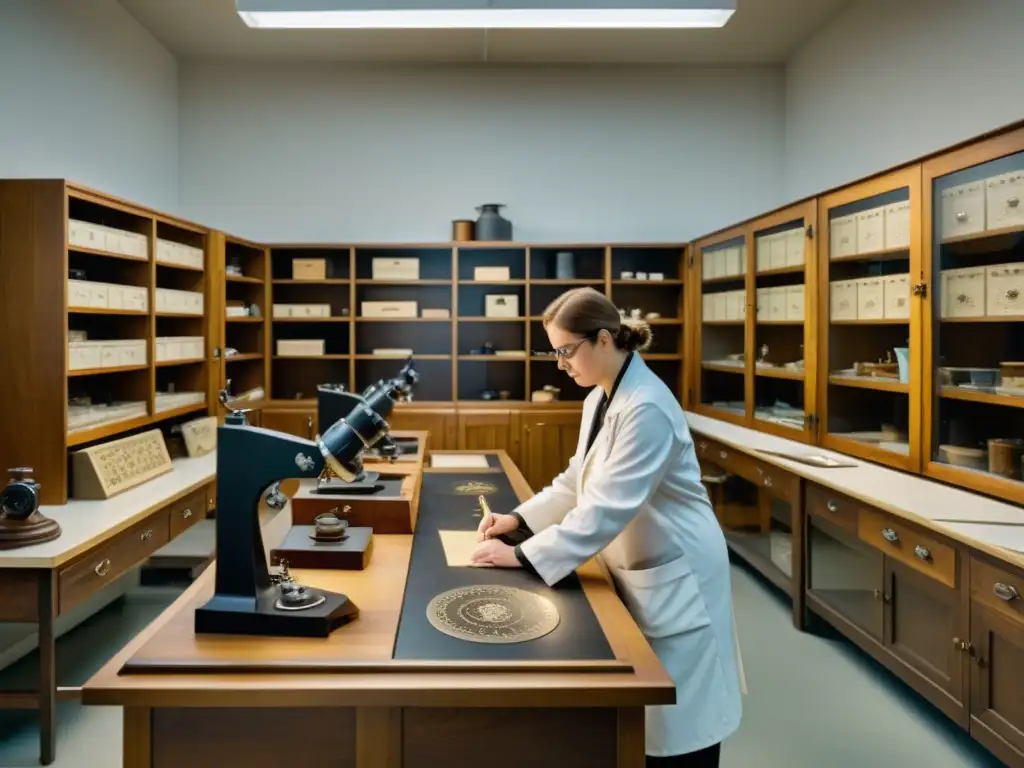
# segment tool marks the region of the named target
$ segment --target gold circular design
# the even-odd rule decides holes
[[[457,484],[454,488],[455,493],[463,495],[484,495],[496,493],[499,487],[491,483],[479,481],[468,481],[463,483]]]
[[[428,619],[434,628],[447,635],[471,642],[501,644],[525,642],[545,636],[558,626],[560,619],[556,606],[549,599],[525,590],[497,585],[479,585],[448,590],[432,599],[427,608]]]

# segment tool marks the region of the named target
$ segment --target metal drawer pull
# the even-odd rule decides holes
[[[963,212],[958,212],[956,215],[956,220],[959,222],[963,222],[967,221],[968,217],[967,213]]]
[[[1014,586],[996,582],[993,588],[994,594],[1000,599],[1004,601],[1009,602],[1020,598],[1020,593]]]
[[[1010,198],[1007,201],[1009,207],[1014,208],[1018,207],[1020,200],[1017,196]]]
[[[183,519],[187,519],[191,517],[193,513],[192,513],[191,509],[185,509],[182,514]]]
[[[150,529],[145,531],[140,535],[140,538],[143,542],[153,537],[153,531],[154,530]]]
[[[719,455],[721,459],[726,459],[728,455],[726,451],[720,451]]]
[[[702,452],[706,452],[708,445],[707,447],[707,442],[703,441],[702,440],[699,444],[699,450]]]
[[[772,487],[772,478],[768,475],[764,476],[764,486],[767,487]]]
[[[837,513],[839,508],[836,502],[830,500],[827,504],[827,508],[829,512],[833,513]]]
[[[885,528],[881,531],[883,538],[890,542],[894,543],[899,541],[899,536],[893,529],[889,528]]]
[[[925,561],[930,561],[932,558],[930,551],[925,547],[921,545],[917,545],[915,548],[915,554],[920,560]]]
[[[94,569],[95,573],[99,576],[105,576],[109,571],[111,566],[111,562],[109,559],[105,559],[96,565]]]

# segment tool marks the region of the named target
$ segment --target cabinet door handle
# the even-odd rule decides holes
[[[837,513],[839,508],[836,502],[830,500],[827,504],[827,508],[829,512],[833,513]]]
[[[726,451],[720,451],[719,453],[720,459],[726,459],[728,455]]]
[[[1020,593],[1014,586],[996,582],[993,588],[994,594],[1000,599],[1007,602],[1012,602],[1012,601],[1020,598]]]
[[[956,215],[956,220],[959,222],[965,222],[968,218],[968,214],[964,212],[958,212]]]
[[[150,539],[153,535],[153,529],[149,529],[145,531],[140,535],[140,540],[145,541]]]
[[[771,477],[765,474],[764,479],[764,486],[769,488],[772,487],[773,482]]]
[[[706,442],[705,441],[701,441],[698,446],[701,453],[706,452],[707,448],[708,447]]]
[[[899,541],[899,536],[893,529],[889,528],[884,528],[881,532],[882,536],[889,542],[894,543]]]
[[[105,559],[96,565],[94,569],[95,573],[99,576],[105,576],[109,571],[111,566],[111,562],[109,559]]]
[[[191,509],[185,509],[182,514],[183,519],[187,519],[191,517],[193,513],[192,513]]]
[[[965,641],[955,637],[952,641],[954,648],[962,652],[966,650],[967,645]]]
[[[931,561],[932,557],[929,549],[921,545],[917,545],[915,548],[915,555],[921,560],[926,562]]]
[[[313,436],[313,417],[308,415],[307,419],[307,423],[308,435],[311,440]]]

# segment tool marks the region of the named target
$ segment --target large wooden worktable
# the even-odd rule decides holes
[[[198,636],[193,633],[193,610],[213,593],[215,563],[157,620],[110,661],[82,689],[85,704],[124,705],[124,768],[192,768],[302,764],[304,768],[351,766],[362,768],[455,768],[485,764],[492,768],[530,764],[532,768],[641,768],[644,764],[644,705],[673,703],[675,687],[618,597],[600,561],[588,562],[578,573],[583,593],[614,656],[604,661],[396,660],[396,646],[414,536],[376,534],[372,559],[365,571],[292,570],[299,583],[345,593],[360,609],[360,618],[324,639]],[[519,500],[533,495],[518,469],[503,452],[488,452],[501,462],[497,468],[457,471],[506,476]],[[264,527],[264,545],[269,549],[284,536],[291,524],[289,507]],[[485,584],[487,569],[473,569]],[[451,471],[424,469],[424,474]]]

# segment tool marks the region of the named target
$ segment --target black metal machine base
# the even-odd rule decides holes
[[[319,494],[344,495],[366,495],[378,492],[384,487],[380,482],[380,472],[366,472],[356,480],[351,482],[347,482],[337,477],[319,478],[316,491]]]
[[[216,634],[294,637],[328,637],[334,630],[358,617],[359,609],[344,595],[318,590],[314,591],[325,599],[323,603],[300,610],[286,610],[275,607],[280,597],[280,588],[275,584],[258,595],[254,611],[251,602],[243,606],[244,601],[216,596],[195,611],[195,633],[200,634]]]

